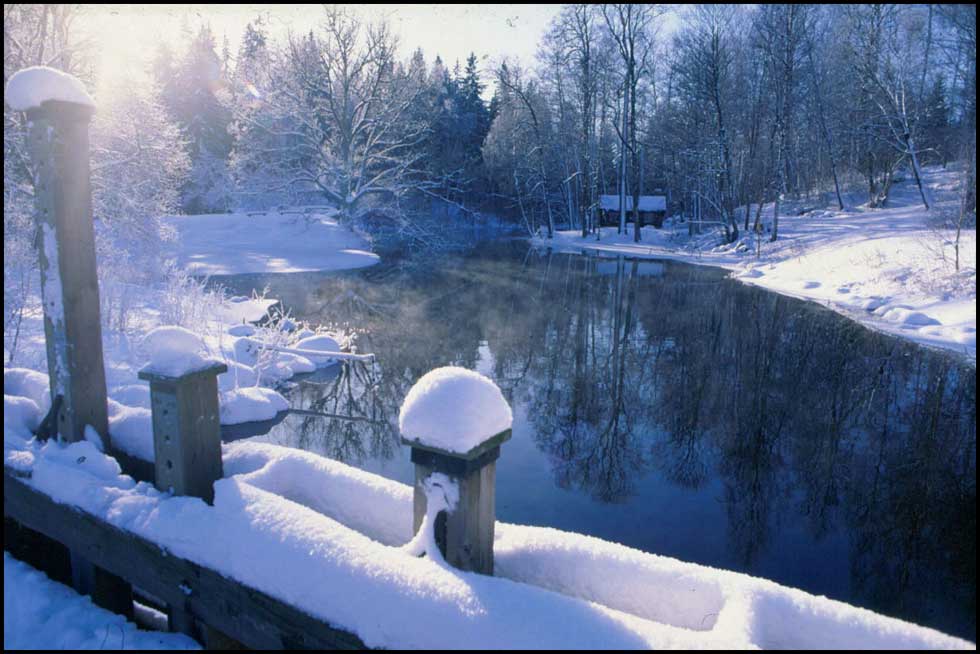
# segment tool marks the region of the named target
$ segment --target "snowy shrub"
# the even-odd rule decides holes
[[[207,279],[193,277],[183,270],[176,267],[172,262],[168,262],[160,294],[159,302],[161,323],[177,325],[198,331],[206,325],[219,307],[228,301],[223,287],[208,288]]]

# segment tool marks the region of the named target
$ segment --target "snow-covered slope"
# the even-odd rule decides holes
[[[261,214],[240,213],[166,217],[164,223],[176,230],[177,237],[171,251],[180,266],[192,275],[229,275],[251,273],[278,273],[324,271],[359,268],[376,264],[379,259],[364,239],[339,224],[335,218],[324,213],[307,214],[271,211]]]
[[[583,239],[577,231],[558,232],[553,240],[535,239],[538,244],[566,251],[592,250],[638,258],[668,258],[729,268],[738,280],[793,296],[817,301],[872,327],[926,344],[954,350],[976,359],[976,231],[963,231],[960,272],[954,270],[953,232],[934,228],[939,216],[958,209],[956,173],[936,168],[926,170],[925,179],[934,202],[931,211],[924,210],[912,181],[899,182],[894,189],[887,208],[874,210],[855,204],[842,211],[817,209],[798,216],[798,210],[780,217],[779,240],[769,244],[767,232],[758,244],[752,235],[743,234],[738,242],[722,246],[716,232],[691,239],[687,235],[687,225],[668,222],[663,230],[644,227],[640,244],[633,242],[631,228],[626,235],[617,235],[615,228],[604,228],[601,240]],[[762,218],[771,222],[771,205],[766,206]]]

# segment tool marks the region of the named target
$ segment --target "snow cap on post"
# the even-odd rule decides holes
[[[228,370],[223,362],[206,357],[204,341],[199,336],[184,328],[177,326],[162,326],[154,329],[145,335],[141,345],[149,356],[149,361],[139,372],[139,378],[149,380],[156,378],[180,378],[196,373],[210,373],[216,375]]]
[[[470,459],[509,439],[513,413],[500,390],[493,381],[474,371],[459,367],[450,366],[435,369],[422,376],[409,391],[400,409],[399,426],[404,444]]]
[[[11,76],[6,85],[4,96],[5,102],[16,111],[28,111],[41,109],[43,104],[49,102],[68,103],[85,107],[90,114],[95,108],[95,104],[84,85],[78,78],[53,68],[42,66],[24,68]]]

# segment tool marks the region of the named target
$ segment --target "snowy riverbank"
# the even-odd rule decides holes
[[[297,210],[272,210],[265,212],[238,211],[233,213],[166,217],[163,223],[176,231],[177,238],[168,252],[177,259],[178,265],[192,275],[229,275],[251,273],[286,273],[354,269],[373,265],[379,261],[366,240],[338,223],[332,210],[301,211]]]
[[[106,324],[106,307],[121,304],[110,295],[103,298],[103,346],[109,405],[109,429],[113,442],[128,454],[147,461],[153,459],[149,388],[136,374],[151,358],[143,336],[162,325],[175,325],[190,331],[200,342],[201,356],[225,363],[230,370],[218,376],[222,425],[274,419],[289,403],[275,388],[298,374],[311,373],[333,361],[310,353],[317,351],[338,351],[349,344],[345,334],[318,327],[314,332],[279,312],[275,298],[228,296],[220,289],[210,289],[183,274],[233,274],[249,272],[293,272],[301,270],[338,270],[363,267],[378,262],[365,240],[321,213],[270,213],[260,216],[242,214],[170,217],[164,220],[178,228],[173,247],[184,272],[169,277],[159,289],[133,285],[125,290],[125,317]],[[5,350],[4,394],[27,397],[44,413],[50,407],[43,322],[39,299],[35,298],[20,322],[15,355]],[[263,327],[249,324],[266,319]]]
[[[874,210],[855,204],[842,211],[821,209],[781,216],[778,241],[757,243],[752,235],[744,235],[737,243],[722,245],[717,231],[689,239],[686,225],[668,221],[663,230],[645,226],[640,243],[633,243],[631,226],[626,235],[618,235],[613,227],[603,228],[600,241],[593,236],[583,240],[577,231],[559,231],[552,240],[537,237],[535,244],[561,251],[591,251],[637,258],[672,259],[727,268],[737,280],[796,297],[817,301],[868,326],[927,345],[945,348],[976,359],[976,231],[963,231],[960,272],[954,271],[953,232],[933,228],[929,223],[944,212],[956,210],[956,174],[936,168],[927,170],[926,181],[935,204],[929,212],[924,211],[912,181],[901,182],[894,188],[888,208]],[[771,205],[767,205],[762,218],[771,221]]]

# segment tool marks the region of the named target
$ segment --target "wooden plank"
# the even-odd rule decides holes
[[[259,590],[250,587],[168,552],[158,544],[108,524],[74,507],[57,503],[4,469],[4,515],[33,530],[37,531],[78,551],[93,563],[123,578],[173,606],[179,606],[188,614],[251,648],[260,649],[366,649],[364,643],[354,634],[332,626]]]
[[[105,374],[103,364],[99,295],[90,190],[88,125],[92,109],[69,103],[46,102],[44,108],[31,113],[30,141],[32,158],[37,168],[36,199],[38,226],[38,251],[40,263],[47,355],[52,399],[61,394],[63,400],[57,423],[60,436],[70,442],[83,441],[85,426],[90,425],[107,440],[108,427]]]
[[[44,572],[53,580],[66,585],[71,585],[72,579],[69,551],[65,546],[36,531],[26,528],[16,521],[5,517],[3,533],[3,548],[16,558]]]

